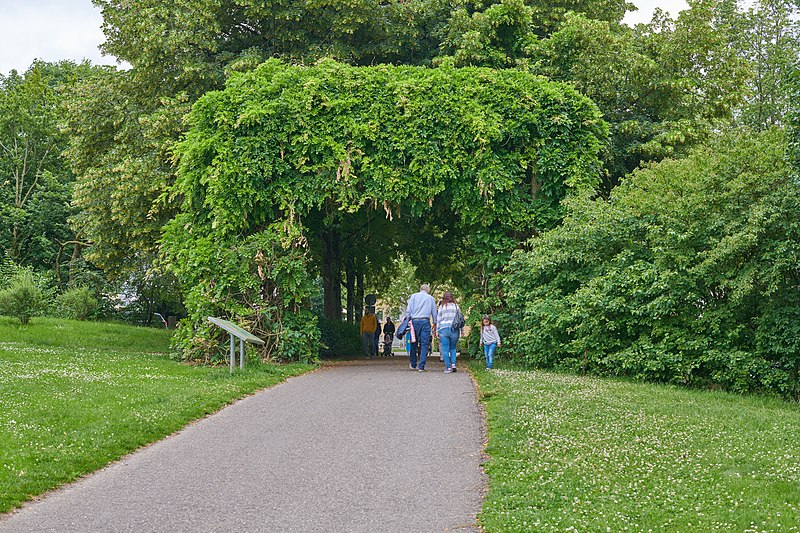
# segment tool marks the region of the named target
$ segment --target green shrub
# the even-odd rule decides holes
[[[22,269],[15,274],[8,287],[0,292],[0,314],[18,318],[23,325],[28,324],[31,317],[40,315],[44,312],[46,305],[44,293],[37,283],[33,271],[26,269]]]
[[[361,354],[362,350],[362,345],[360,335],[360,326],[357,324],[319,318],[319,324],[321,336],[320,342],[319,355],[322,358],[331,358],[350,357]]]
[[[80,320],[86,320],[98,310],[98,301],[94,296],[91,290],[85,287],[78,287],[67,291],[58,296],[56,302],[56,310],[58,315],[62,317]]]
[[[174,267],[179,278],[186,280],[185,300],[188,317],[180,322],[172,342],[182,359],[212,363],[225,360],[227,335],[218,328],[209,326],[207,317],[216,316],[230,319],[266,342],[257,349],[262,361],[284,361],[313,362],[317,356],[319,333],[316,317],[306,308],[314,287],[314,281],[308,273],[307,244],[299,228],[275,223],[241,241],[230,238],[228,246],[218,248],[218,243],[209,238],[200,239],[191,253],[180,248],[184,242],[172,241],[170,251],[188,259]]]
[[[756,135],[744,131],[726,135],[682,160],[669,160],[631,174],[614,191],[610,200],[586,198],[573,201],[563,225],[531,241],[531,251],[516,253],[505,273],[505,292],[512,315],[520,317],[509,339],[510,353],[529,366],[602,374],[697,386],[713,386],[739,392],[773,392],[788,397],[800,397],[798,326],[800,314],[800,275],[796,252],[800,247],[800,189],[785,162],[786,137],[778,130]]]

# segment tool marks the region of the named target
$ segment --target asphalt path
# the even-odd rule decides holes
[[[403,532],[478,531],[476,522],[485,484],[480,467],[482,456],[482,422],[472,383],[467,373],[444,374],[438,360],[428,364],[428,372],[410,371],[406,360],[398,357],[343,363],[302,376],[244,399],[90,476],[0,518],[0,532],[194,531],[279,532]]]

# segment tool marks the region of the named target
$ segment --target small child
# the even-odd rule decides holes
[[[498,346],[500,346],[501,342],[498,330],[492,323],[489,315],[484,315],[482,319],[480,338],[480,344],[484,349],[484,353],[486,361],[486,369],[490,371],[493,367],[494,354]]]

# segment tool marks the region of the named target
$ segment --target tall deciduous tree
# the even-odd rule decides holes
[[[141,264],[152,264],[157,252],[161,228],[175,208],[164,194],[174,179],[171,151],[185,129],[183,118],[194,101],[207,91],[221,88],[229,72],[250,69],[271,57],[310,62],[322,57],[334,57],[356,65],[386,62],[429,63],[437,49],[436,30],[450,17],[450,0],[392,0],[385,2],[362,0],[349,2],[222,0],[175,1],[159,0],[144,1],[93,0],[102,11],[106,36],[105,50],[133,66],[126,72],[105,72],[86,81],[70,104],[68,126],[72,142],[67,154],[79,181],[76,196],[87,238],[93,242],[91,257],[113,276],[140,271]]]
[[[519,67],[562,81],[570,82],[597,102],[612,127],[612,142],[606,157],[609,190],[623,176],[643,162],[681,155],[737,116],[744,123],[769,125],[777,122],[786,105],[785,92],[780,86],[786,66],[798,54],[796,8],[783,0],[765,0],[746,10],[733,0],[695,0],[673,20],[657,9],[652,22],[631,28],[620,23],[628,5],[622,2],[595,2],[571,6],[571,13],[557,5],[544,7],[520,0],[506,0],[458,10],[450,21],[443,43],[443,52],[451,56],[457,65],[485,65],[497,67]]]
[[[469,0],[460,6],[456,5],[452,16],[444,28],[441,46],[443,54],[453,56],[459,65],[482,65],[500,68],[512,67],[527,62],[530,57],[527,48],[539,39],[547,37],[560,28],[569,13],[579,13],[590,19],[619,23],[627,11],[634,8],[633,4],[620,0],[568,1],[550,0],[545,2],[526,0],[494,0],[489,2]]]
[[[307,246],[296,229],[325,238],[333,232],[336,246],[323,246],[322,267],[341,263],[342,223],[350,215],[371,211],[384,218],[412,219],[409,239],[419,248],[439,243],[459,248],[459,242],[431,232],[423,224],[436,224],[438,215],[449,220],[442,228],[461,228],[465,233],[499,237],[482,239],[469,251],[477,262],[503,262],[522,236],[553,226],[561,217],[561,200],[572,191],[594,187],[599,173],[597,154],[607,130],[595,105],[574,90],[518,71],[496,71],[478,68],[352,67],[326,60],[313,67],[292,67],[272,59],[250,74],[233,77],[224,91],[206,94],[192,109],[193,128],[180,147],[181,174],[174,190],[183,200],[182,212],[170,223],[166,241],[174,267],[188,289],[195,322],[213,307],[237,315],[276,338],[283,338],[264,317],[297,306],[300,290],[309,280],[287,278],[284,268],[262,276],[257,257],[291,262],[294,275],[310,260],[300,254]],[[295,240],[261,252],[247,244],[278,239],[280,220]],[[266,303],[254,300],[253,293],[270,295]],[[331,279],[331,286],[340,287],[341,279]]]
[[[612,126],[612,144],[607,154],[607,168],[611,185],[643,162],[685,154],[687,149],[703,141],[721,123],[730,121],[744,97],[744,86],[748,73],[745,62],[729,44],[730,34],[717,24],[717,5],[713,2],[695,2],[674,21],[657,12],[652,22],[632,29],[626,26],[574,16],[568,17],[563,27],[549,38],[531,47],[530,52],[535,61],[533,70],[557,80],[570,82],[596,102]]]
[[[66,153],[72,169],[79,178],[75,193],[75,203],[80,209],[77,221],[93,244],[89,256],[113,278],[139,270],[142,263],[151,263],[157,254],[162,225],[172,214],[168,203],[160,203],[159,199],[172,180],[171,145],[183,128],[182,117],[190,109],[185,95],[154,101],[132,88],[131,73],[105,67],[97,71],[76,88],[66,105],[69,142]]]
[[[787,89],[789,96],[789,110],[787,114],[788,136],[789,140],[788,145],[788,153],[790,161],[793,166],[796,179],[800,180],[800,60],[797,60],[787,75]]]
[[[436,51],[433,29],[444,23],[453,6],[451,1],[441,0],[353,0],[346,2],[299,0],[195,0],[134,2],[119,0],[92,0],[102,10],[107,41],[103,46],[104,50],[130,63],[138,79],[156,89],[171,93],[183,90],[204,92],[222,82],[226,66],[239,61],[262,61],[273,56],[295,61],[310,61],[329,56],[352,64],[371,64],[389,62],[414,63],[429,61]]]
[[[40,269],[55,269],[58,276],[64,248],[74,249],[73,260],[80,254],[81,243],[68,223],[72,210],[70,203],[74,178],[61,154],[67,143],[66,137],[59,129],[63,116],[62,104],[63,94],[81,78],[87,76],[91,67],[87,64],[78,65],[68,62],[51,64],[37,61],[23,75],[13,71],[7,76],[0,76],[0,248],[7,257],[16,262]]]
[[[172,314],[180,311],[179,292],[174,279],[158,265],[159,247],[163,224],[175,213],[169,201],[161,201],[166,189],[173,181],[171,147],[183,128],[183,117],[191,107],[186,94],[154,98],[138,89],[132,73],[101,66],[76,86],[65,102],[66,115],[65,128],[70,140],[65,153],[74,174],[78,176],[74,192],[74,204],[79,210],[72,223],[82,230],[83,239],[91,245],[86,251],[87,258],[103,269],[110,280],[122,285],[122,291],[139,306],[141,318],[150,322],[155,311]]]
[[[738,123],[760,129],[765,129],[775,125],[783,125],[791,100],[789,81],[789,73],[800,56],[800,6],[795,2],[783,0],[760,0],[743,10],[733,0],[721,11],[721,23],[729,28],[729,34],[734,48],[751,71],[745,83],[745,102],[737,112]]]

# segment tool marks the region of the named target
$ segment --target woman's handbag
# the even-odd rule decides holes
[[[465,325],[465,318],[461,312],[459,307],[457,306],[456,312],[454,316],[453,321],[451,325],[451,331],[460,331]]]

